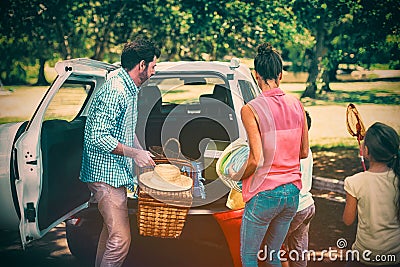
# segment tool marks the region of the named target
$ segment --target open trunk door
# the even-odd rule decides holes
[[[21,217],[20,222],[20,234],[23,247],[31,241],[40,238],[54,227],[75,213],[87,206],[90,195],[87,185],[79,180],[83,145],[83,135],[87,108],[90,103],[90,95],[103,84],[109,71],[114,70],[117,66],[88,59],[75,59],[57,63],[56,68],[59,75],[46,93],[26,129],[16,141],[13,152],[16,160],[16,177],[15,184]]]

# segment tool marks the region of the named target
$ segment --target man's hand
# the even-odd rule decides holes
[[[148,166],[154,166],[156,165],[153,159],[151,158],[155,156],[150,152],[145,150],[136,149],[132,149],[134,150],[134,154],[132,158],[133,158],[137,166],[141,167]]]
[[[139,167],[150,166],[155,166],[155,161],[151,158],[155,156],[150,153],[151,152],[141,149],[134,148],[127,146],[123,145],[119,142],[117,146],[112,152],[113,153],[119,155],[128,157],[133,158],[135,162]]]

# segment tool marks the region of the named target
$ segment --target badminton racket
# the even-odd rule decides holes
[[[357,138],[358,143],[359,147],[359,153],[363,169],[366,170],[364,159],[361,146],[361,141],[364,139],[365,135],[365,127],[361,118],[361,116],[354,104],[350,103],[349,103],[347,107],[346,116],[346,121],[347,129],[350,134],[351,135]]]

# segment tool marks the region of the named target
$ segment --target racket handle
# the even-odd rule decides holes
[[[357,138],[357,139],[359,147],[359,154],[363,168],[364,171],[366,171],[366,168],[363,155],[361,146],[361,142],[360,141],[361,137],[358,133]]]
[[[364,158],[362,155],[360,155],[361,161],[364,171],[366,171],[366,168]]]

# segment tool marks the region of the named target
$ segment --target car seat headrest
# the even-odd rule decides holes
[[[223,85],[217,84],[214,86],[213,93],[213,98],[214,98],[221,101],[225,103],[228,103],[227,99],[228,101],[227,88]]]

